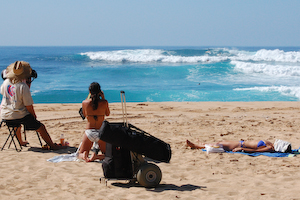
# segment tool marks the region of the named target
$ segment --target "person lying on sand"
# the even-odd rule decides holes
[[[90,162],[98,159],[102,160],[105,156],[103,154],[99,155],[96,153],[92,153],[91,159],[88,156],[94,141],[97,142],[102,153],[105,153],[106,143],[99,139],[99,131],[104,120],[106,115],[107,117],[110,113],[110,112],[107,100],[105,100],[104,94],[98,82],[94,82],[90,84],[89,90],[91,99],[90,97],[82,102],[82,112],[83,116],[87,118],[87,123],[86,130],[81,143],[78,154],[78,158],[85,160],[86,162]]]
[[[1,104],[1,118],[6,120],[7,122],[12,121],[18,121],[22,124],[26,126],[26,129],[31,130],[36,130],[40,134],[43,139],[50,147],[50,149],[55,150],[62,148],[66,148],[53,143],[53,142],[44,125],[39,121],[37,119],[33,105],[33,101],[30,90],[30,87],[33,80],[32,78],[36,78],[37,75],[28,62],[21,61],[17,61],[7,66],[5,74],[2,74],[4,81],[1,87],[1,93],[3,97]],[[23,141],[21,135],[21,127],[18,127],[16,134],[21,146],[25,146],[29,143],[27,141]]]
[[[252,153],[253,152],[282,152],[286,153],[291,152],[291,144],[288,142],[280,140],[276,140],[274,144],[272,142],[265,140],[243,140],[239,141],[222,141],[214,143],[208,145],[212,146],[221,147],[226,151],[240,152],[238,151],[240,151]],[[206,144],[202,143],[196,144],[191,142],[188,140],[186,140],[187,145],[193,149],[204,149]]]

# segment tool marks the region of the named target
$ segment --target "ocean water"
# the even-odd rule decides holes
[[[120,90],[125,91],[127,102],[152,102],[175,101],[181,102],[204,101],[300,101],[300,47],[168,47],[0,47],[0,70],[5,69],[9,64],[19,60],[27,61],[38,74],[38,78],[34,80],[31,89],[32,95],[35,103],[79,103],[87,97],[89,84],[94,81],[99,82],[105,94],[106,99],[110,102],[120,102]]]

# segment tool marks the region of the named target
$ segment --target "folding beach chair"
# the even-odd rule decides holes
[[[13,143],[17,152],[20,152],[22,150],[22,146],[21,146],[20,142],[17,137],[16,134],[18,128],[21,127],[22,123],[18,120],[5,120],[3,119],[0,125],[1,128],[3,123],[8,127],[9,133],[9,134],[6,140],[1,149],[1,152],[9,141],[9,145],[8,147],[9,149],[12,143]],[[38,132],[36,131],[37,136],[39,140],[41,147],[42,145],[42,143]],[[24,127],[24,137],[26,141],[26,130],[27,130],[25,126]],[[17,140],[17,144],[16,145],[15,139]],[[20,148],[17,147],[17,145],[18,143]]]

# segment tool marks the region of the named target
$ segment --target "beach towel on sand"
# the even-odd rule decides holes
[[[54,157],[47,160],[47,161],[55,163],[66,161],[79,161],[83,159],[78,159],[79,150],[82,143],[80,143],[78,148],[77,149],[75,153],[63,155],[54,156]],[[99,149],[98,143],[96,142],[93,143],[93,148]]]
[[[299,149],[295,149],[290,153],[273,152],[257,152],[253,153],[241,152],[223,151],[226,153],[235,153],[242,154],[255,157],[258,156],[262,155],[270,157],[293,157],[300,153],[300,147]],[[207,150],[203,149],[201,150],[205,151]]]
[[[78,160],[77,155],[76,153],[72,153],[72,154],[63,155],[55,156],[54,157],[47,160],[47,161],[51,162],[56,163],[64,161],[76,161]]]

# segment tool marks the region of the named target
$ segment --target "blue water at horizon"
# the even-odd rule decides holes
[[[80,103],[87,97],[89,84],[94,81],[99,82],[108,102],[120,102],[120,90],[126,91],[126,102],[152,102],[175,101],[183,102],[202,101],[300,101],[300,86],[298,81],[300,74],[300,47],[164,47],[90,47],[0,47],[0,70],[4,69],[10,64],[20,59],[29,62],[32,68],[37,71],[38,77],[32,84],[31,91],[35,103]]]

